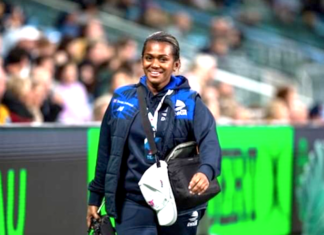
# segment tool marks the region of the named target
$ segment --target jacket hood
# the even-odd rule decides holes
[[[172,74],[170,82],[162,89],[162,91],[167,90],[173,90],[186,89],[190,89],[190,87],[187,78],[184,78],[186,77],[180,75],[174,76]],[[147,85],[146,82],[147,78],[146,76],[142,76],[140,79],[140,84],[144,85],[147,89]]]

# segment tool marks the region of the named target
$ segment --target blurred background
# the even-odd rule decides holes
[[[224,157],[221,180],[224,192],[211,203],[208,213],[200,227],[200,234],[228,235],[245,234],[269,235],[302,234],[316,235],[324,233],[323,223],[324,214],[322,165],[324,132],[324,42],[324,1],[318,0],[112,0],[0,0],[0,200],[0,234],[55,234],[59,231],[64,231],[68,234],[82,234],[86,229],[75,228],[84,223],[86,203],[86,183],[93,175],[99,124],[115,89],[121,86],[138,82],[143,73],[141,66],[141,49],[145,38],[155,31],[166,31],[176,36],[180,44],[182,65],[179,74],[186,76],[192,88],[198,91],[216,120]],[[46,232],[37,226],[37,221],[45,219],[34,210],[41,204],[49,219],[45,223]],[[54,226],[50,221],[59,217],[62,221]],[[24,205],[17,195],[22,194],[27,201]],[[20,184],[25,180],[32,189]],[[65,210],[64,216],[58,216],[59,210]],[[14,209],[18,205],[25,210]]]

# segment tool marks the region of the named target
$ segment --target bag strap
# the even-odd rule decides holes
[[[156,161],[157,167],[160,167],[160,163],[158,155],[158,152],[154,138],[152,127],[150,122],[148,118],[148,116],[146,104],[144,96],[145,92],[144,89],[145,89],[142,85],[138,85],[137,88],[137,93],[139,101],[139,105],[142,122],[142,123],[150,148],[151,151],[153,156],[154,156]]]

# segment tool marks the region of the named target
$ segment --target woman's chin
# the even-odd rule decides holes
[[[148,81],[153,85],[158,85],[162,82],[160,78],[158,77],[148,77]]]

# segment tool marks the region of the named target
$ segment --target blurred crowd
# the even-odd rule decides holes
[[[75,12],[61,14],[56,23],[56,29],[57,35],[49,34],[28,23],[28,18],[20,7],[6,3],[0,2],[1,57],[0,64],[0,124],[13,123],[27,123],[38,124],[50,122],[69,124],[80,124],[96,121],[100,122],[112,96],[113,91],[120,86],[136,83],[143,74],[142,70],[140,52],[141,46],[133,38],[125,37],[112,41],[97,16],[98,8],[97,2],[87,1]],[[295,87],[290,85],[279,87],[274,95],[273,99],[264,107],[259,107],[258,111],[241,103],[236,100],[234,86],[223,82],[216,82],[218,64],[226,59],[227,51],[234,51],[241,46],[243,34],[226,18],[214,18],[210,23],[210,35],[208,35],[208,43],[200,47],[200,53],[186,66],[181,69],[180,73],[188,78],[191,87],[199,92],[202,98],[218,122],[224,124],[258,123],[291,124],[297,125],[310,123],[317,124],[324,124],[324,116],[323,105],[319,103],[310,108],[305,105],[299,98]],[[184,12],[176,12],[169,21],[163,24],[163,17],[159,18],[156,12],[145,13],[141,19],[142,23],[154,29],[167,31],[180,38],[190,37],[194,41],[195,35],[190,33],[191,21],[190,15]],[[128,7],[135,3],[131,0],[109,1],[109,6],[123,9],[126,15]],[[211,1],[190,1],[190,4],[201,2],[212,2]],[[214,1],[226,4],[233,1]],[[198,36],[195,41],[200,41]]]
[[[238,20],[250,25],[254,25],[268,23],[270,20],[286,26],[289,26],[293,29],[299,24],[306,29],[310,29],[313,33],[323,37],[324,35],[324,5],[322,0],[176,0],[173,2],[178,2],[184,5],[199,9],[200,10],[212,13],[221,14],[225,12],[226,14],[230,13]],[[170,19],[166,16],[167,14],[160,6],[157,0],[95,0],[99,4],[111,8],[111,5],[120,12],[124,18],[131,18],[145,24],[162,26],[170,22]],[[140,9],[135,18],[132,10],[139,6]],[[70,1],[80,2],[80,0],[72,0]]]

